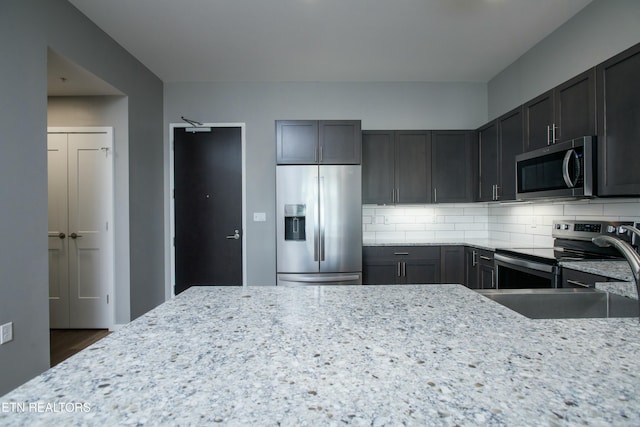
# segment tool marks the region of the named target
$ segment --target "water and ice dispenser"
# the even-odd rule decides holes
[[[305,225],[306,209],[306,205],[302,204],[285,204],[284,220],[285,222],[285,240],[290,241],[302,241],[306,240]]]

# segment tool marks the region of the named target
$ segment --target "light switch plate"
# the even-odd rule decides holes
[[[253,214],[253,218],[254,222],[265,222],[266,220],[266,213],[264,212],[254,212]]]
[[[0,326],[0,345],[7,343],[13,340],[12,322],[10,322]]]

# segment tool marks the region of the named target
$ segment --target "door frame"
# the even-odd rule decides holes
[[[115,238],[115,230],[118,225],[115,221],[115,206],[116,202],[115,195],[115,151],[114,128],[109,126],[92,126],[88,127],[74,126],[67,126],[61,127],[55,126],[47,127],[47,134],[52,133],[81,134],[94,133],[104,133],[109,137],[111,144],[111,157],[109,174],[109,178],[111,205],[108,215],[108,221],[111,225],[107,231],[109,260],[108,269],[110,273],[109,286],[110,306],[108,312],[108,330],[112,331],[116,329],[115,320],[115,316],[118,296],[115,291],[115,279],[116,275],[115,266],[115,249],[116,245]]]
[[[175,273],[176,273],[174,240],[175,236],[175,202],[173,191],[175,187],[174,164],[174,129],[181,128],[194,127],[186,123],[170,123],[169,130],[169,151],[168,155],[169,161],[169,181],[166,190],[166,194],[169,201],[169,231],[166,235],[165,243],[170,255],[170,268],[169,277],[165,286],[165,293],[167,299],[175,297]],[[200,127],[223,128],[231,127],[240,128],[241,132],[241,160],[242,182],[242,230],[241,234],[242,268],[242,287],[247,286],[246,237],[247,226],[246,219],[246,124],[241,122],[232,123],[203,123]]]

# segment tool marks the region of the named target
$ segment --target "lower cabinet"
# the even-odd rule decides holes
[[[599,283],[613,281],[617,279],[612,279],[607,277],[571,269],[566,268],[562,268],[562,288],[577,288],[588,287],[592,288],[595,287],[595,283]]]
[[[409,284],[431,284],[440,283],[440,246],[365,246],[363,250],[363,284],[368,285]]]
[[[489,250],[480,249],[471,247],[465,247],[464,257],[465,259],[465,280],[464,284],[471,289],[490,289],[495,288],[495,270],[493,252]]]
[[[441,246],[440,253],[441,274],[440,283],[453,284],[465,284],[465,246]]]

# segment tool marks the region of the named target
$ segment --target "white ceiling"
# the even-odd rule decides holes
[[[486,82],[587,5],[592,0],[108,0],[68,0],[165,82],[184,81],[456,81]]]

